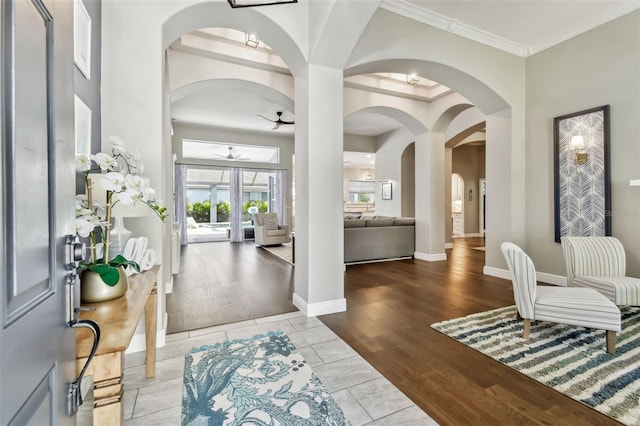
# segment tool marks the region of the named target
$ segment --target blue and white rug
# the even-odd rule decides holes
[[[640,425],[640,308],[622,308],[622,331],[618,333],[615,356],[605,353],[605,331],[537,321],[533,321],[529,340],[522,339],[523,321],[516,319],[516,306],[503,308],[475,314],[434,324],[431,327],[540,382],[627,425]]]
[[[182,411],[182,424],[191,426],[200,425],[310,426],[325,425],[349,425],[342,411],[284,332],[277,331],[247,339],[230,341],[210,346],[195,348],[185,358],[184,383]]]

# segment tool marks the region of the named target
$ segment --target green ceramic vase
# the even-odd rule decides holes
[[[81,288],[81,302],[88,303],[102,302],[118,298],[124,295],[128,288],[127,278],[123,268],[122,267],[118,267],[120,278],[117,284],[113,286],[110,286],[103,282],[103,281],[99,274],[89,270],[84,270],[81,274],[80,278]]]

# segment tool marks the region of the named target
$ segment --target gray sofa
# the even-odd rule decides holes
[[[368,216],[362,216],[355,214],[344,214],[344,263],[412,257],[415,251],[415,219],[402,217]]]

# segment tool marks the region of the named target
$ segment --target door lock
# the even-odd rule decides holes
[[[68,269],[77,269],[79,266],[81,261],[85,259],[86,248],[86,244],[80,241],[80,238],[76,235],[68,235],[66,241],[66,260],[65,264]]]

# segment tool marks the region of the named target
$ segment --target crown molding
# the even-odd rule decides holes
[[[532,53],[531,49],[528,47],[460,22],[456,19],[450,18],[431,11],[420,8],[404,0],[384,0],[380,7],[389,11],[451,33],[524,58],[529,57]]]

